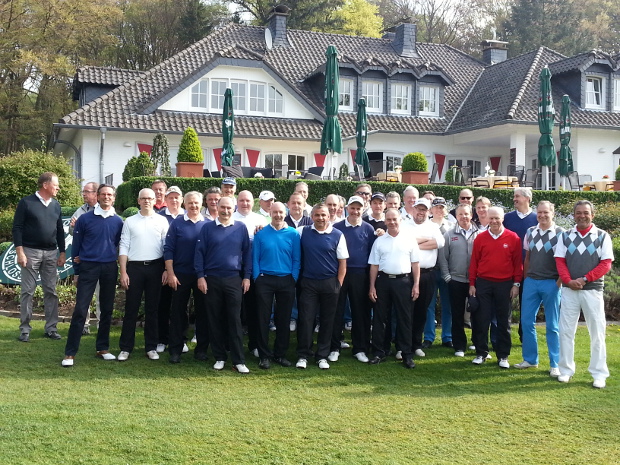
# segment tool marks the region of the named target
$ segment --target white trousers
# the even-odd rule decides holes
[[[574,341],[581,309],[583,312],[590,337],[590,364],[588,369],[594,379],[606,379],[609,375],[606,359],[606,346],[605,341],[606,323],[604,309],[603,292],[598,290],[572,290],[564,286],[562,292],[559,325],[560,348],[559,367],[561,375],[573,376],[575,372],[574,349]]]

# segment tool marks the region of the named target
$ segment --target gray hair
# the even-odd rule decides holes
[[[413,186],[410,185],[406,187],[403,192],[403,197],[405,196],[407,192],[411,192],[417,197],[419,197],[419,192],[417,188]]]
[[[537,205],[537,210],[539,207],[546,206],[550,209],[551,213],[555,213],[555,208],[553,203],[547,200],[541,200]]]
[[[573,209],[573,213],[574,213],[577,207],[585,205],[589,206],[591,213],[593,213],[595,212],[595,208],[592,202],[591,202],[587,200],[578,200],[574,205]]]
[[[184,202],[187,202],[189,198],[189,197],[194,196],[198,198],[199,200],[199,202],[202,206],[203,200],[203,196],[200,192],[194,191],[188,191],[184,196]]]
[[[526,197],[531,201],[532,199],[532,191],[531,187],[519,187],[514,189],[514,194],[517,194]]]

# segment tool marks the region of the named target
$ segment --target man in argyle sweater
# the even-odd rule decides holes
[[[586,200],[581,200],[575,203],[573,214],[576,222],[575,228],[562,234],[555,251],[556,266],[564,287],[562,294],[559,326],[560,340],[559,376],[557,380],[566,384],[575,373],[574,348],[574,339],[581,309],[583,310],[591,341],[591,354],[589,370],[594,380],[593,387],[604,389],[609,372],[606,362],[605,330],[606,326],[603,297],[604,275],[610,271],[613,259],[612,242],[610,236],[604,231],[599,229],[593,224],[594,210],[592,203]]]

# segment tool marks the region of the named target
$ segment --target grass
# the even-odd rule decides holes
[[[214,372],[212,362],[197,362],[188,353],[179,365],[169,365],[166,354],[157,362],[147,360],[139,346],[126,363],[106,362],[94,358],[94,336],[85,336],[73,368],[60,368],[65,342],[43,339],[43,322],[35,322],[30,344],[18,343],[18,320],[0,317],[0,415],[0,463],[5,464],[450,464],[618,464],[620,446],[617,437],[619,394],[617,378],[610,378],[606,390],[593,389],[588,371],[589,341],[586,329],[580,326],[577,338],[578,373],[568,385],[548,378],[546,353],[541,354],[541,367],[536,370],[500,370],[494,362],[477,367],[470,364],[471,356],[457,360],[449,349],[433,346],[414,370],[407,370],[393,360],[377,366],[359,364],[345,350],[340,361],[323,373],[314,364],[304,371],[276,366],[267,371],[258,370],[256,360],[248,356],[249,375],[243,377],[229,370]],[[612,377],[620,373],[620,327],[607,327],[608,360]],[[118,353],[119,328],[112,328],[112,351]],[[511,363],[520,361],[520,347],[514,345]],[[69,329],[66,324],[58,328],[64,337]],[[546,347],[540,334],[541,351]],[[288,356],[294,360],[294,346]]]

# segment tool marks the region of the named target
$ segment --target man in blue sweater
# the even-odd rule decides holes
[[[223,369],[227,358],[226,343],[228,343],[235,370],[243,374],[249,373],[243,351],[243,334],[241,322],[241,309],[242,295],[248,291],[252,269],[251,256],[251,246],[247,227],[243,223],[232,218],[234,207],[233,200],[229,197],[222,197],[218,203],[218,217],[215,221],[206,223],[198,236],[194,259],[194,270],[196,274],[198,288],[205,296],[209,335],[212,351],[216,361],[213,368],[218,371]]]
[[[345,238],[341,231],[333,228],[330,223],[330,214],[328,208],[323,202],[314,206],[312,211],[313,225],[300,227],[298,231],[301,236],[302,263],[301,280],[301,290],[299,302],[298,343],[297,351],[298,357],[296,368],[306,369],[307,365],[307,359],[312,356],[313,334],[317,312],[319,312],[319,323],[320,327],[317,342],[317,349],[314,355],[320,369],[329,369],[328,357],[331,345],[331,339],[338,297],[346,272],[346,261],[349,257]]]
[[[369,282],[369,269],[368,260],[375,237],[375,229],[367,222],[362,220],[362,211],[364,207],[364,199],[358,196],[352,196],[347,203],[348,218],[335,224],[334,228],[342,232],[345,238],[349,255],[347,262],[347,270],[339,296],[335,321],[332,334],[331,349],[328,360],[333,362],[338,361],[346,300],[348,296],[350,302],[352,326],[351,331],[353,347],[353,356],[359,361],[365,363],[369,361],[367,355],[370,349],[371,304],[368,296]]]
[[[74,358],[77,353],[92,298],[98,282],[100,287],[100,318],[96,343],[96,356],[105,360],[116,360],[115,356],[109,352],[109,335],[118,274],[117,257],[123,222],[115,213],[113,206],[115,198],[115,190],[113,186],[102,184],[97,189],[98,204],[94,210],[80,216],[75,224],[72,249],[74,267],[77,283],[76,303],[72,317],[62,367],[74,366]]]
[[[28,342],[31,329],[30,322],[32,315],[32,300],[36,287],[37,276],[40,276],[44,293],[45,327],[45,336],[55,340],[62,339],[57,331],[58,313],[58,297],[56,292],[57,274],[57,266],[63,266],[65,262],[65,248],[64,231],[60,205],[54,198],[60,189],[57,174],[48,171],[38,178],[39,189],[36,193],[20,199],[14,217],[12,234],[17,256],[17,262],[21,269],[20,332],[19,341]]]
[[[291,366],[291,362],[286,359],[290,338],[289,323],[295,296],[295,284],[299,276],[301,255],[299,235],[295,229],[288,226],[284,220],[286,213],[285,205],[280,202],[274,202],[270,209],[271,223],[256,234],[253,243],[253,262],[252,271],[255,284],[255,294],[257,301],[257,318],[258,322],[257,341],[260,360],[259,367],[263,369],[270,369],[269,359],[273,357],[274,361],[282,366],[287,367]],[[276,329],[276,335],[273,353],[269,350],[269,322],[275,296],[274,318]]]

